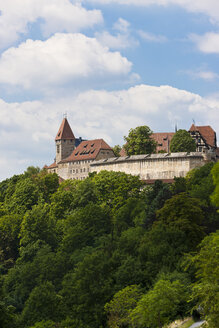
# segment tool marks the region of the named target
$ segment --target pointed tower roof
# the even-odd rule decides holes
[[[67,118],[63,118],[63,120],[56,136],[55,141],[65,139],[75,139],[75,137],[67,120]]]

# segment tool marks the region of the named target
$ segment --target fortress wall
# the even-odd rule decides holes
[[[188,172],[189,171],[194,168],[202,166],[206,163],[205,159],[202,153],[174,153],[170,154],[162,154],[142,155],[138,155],[127,157],[112,158],[105,160],[96,161],[91,164],[91,172],[96,172],[98,173],[103,170],[112,171],[117,171],[123,172],[134,175],[139,175],[141,180],[166,179],[172,179],[175,177],[185,177]]]

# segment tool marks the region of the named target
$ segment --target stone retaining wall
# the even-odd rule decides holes
[[[191,153],[173,153],[169,154],[167,153],[163,154],[139,155],[122,157],[112,158],[96,161],[90,164],[90,171],[98,173],[103,170],[120,172],[124,172],[128,174],[139,175],[141,180],[168,179],[172,179],[175,177],[185,177],[188,172],[189,171],[194,168],[202,166],[207,162],[212,160],[207,154],[196,152]]]

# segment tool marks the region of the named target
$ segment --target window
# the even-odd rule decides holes
[[[61,146],[57,145],[57,153],[61,152],[60,151],[60,147]]]
[[[76,173],[78,173],[78,169],[76,169]]]
[[[84,168],[84,172],[86,172],[86,168]]]
[[[80,170],[81,174],[83,171],[81,168]]]
[[[197,148],[199,149],[199,152],[202,152],[202,147]]]

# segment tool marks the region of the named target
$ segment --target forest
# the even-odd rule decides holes
[[[209,328],[218,328],[219,315],[219,163],[207,163],[203,167],[191,170],[185,178],[176,178],[173,184],[169,185],[157,180],[154,185],[143,185],[138,177],[119,172],[111,172],[103,171],[98,174],[91,174],[86,180],[67,180],[60,183],[58,176],[31,166],[23,174],[14,176],[0,183],[0,324],[2,328],[132,328],[160,328],[176,319],[192,315],[206,319]]]

